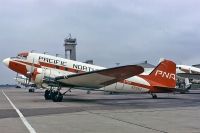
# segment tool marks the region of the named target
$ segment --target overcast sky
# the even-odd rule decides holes
[[[77,38],[78,43],[77,48],[77,56],[78,60],[83,61],[87,59],[94,59],[95,64],[108,67],[115,66],[116,61],[122,64],[132,64],[147,60],[153,64],[157,64],[160,57],[175,60],[179,64],[195,64],[200,63],[200,0],[0,0],[0,46],[1,50],[0,55],[0,61],[7,57],[14,56],[21,51],[28,51],[35,50],[38,52],[47,52],[53,55],[57,54],[64,55],[64,49],[63,45],[65,37],[70,33]],[[0,68],[0,84],[10,83],[14,83],[14,77],[16,74],[7,68],[1,63]]]

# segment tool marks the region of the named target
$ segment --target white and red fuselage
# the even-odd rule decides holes
[[[24,75],[28,77],[30,76],[30,73],[32,73],[31,82],[35,83],[38,86],[44,87],[43,81],[44,77],[48,77],[53,78],[60,76],[88,72],[96,70],[106,69],[103,67],[97,66],[67,59],[62,58],[45,54],[27,52],[23,52],[17,55],[17,57],[13,57],[5,59],[4,60],[3,62],[12,70],[16,72]],[[148,93],[146,92],[153,93],[170,92],[174,91],[174,89],[176,85],[176,64],[170,61],[165,61],[155,68],[150,74],[145,72],[145,71],[141,74],[107,86],[100,88],[104,90],[104,91],[119,92]],[[166,88],[167,89],[162,89],[162,88]]]

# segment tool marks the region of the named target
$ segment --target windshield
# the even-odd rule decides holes
[[[23,59],[21,60],[27,59],[27,57],[29,53],[27,52],[23,52],[19,53],[16,57],[9,57],[12,59]]]
[[[17,57],[17,58],[22,59],[27,59],[27,57],[29,53],[27,52],[22,52],[18,54]]]

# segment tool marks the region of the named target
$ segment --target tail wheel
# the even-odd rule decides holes
[[[153,95],[152,96],[153,99],[157,99],[157,95],[155,94]]]

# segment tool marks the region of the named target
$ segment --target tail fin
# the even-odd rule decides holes
[[[176,65],[173,61],[167,60],[163,60],[148,76],[147,74],[147,78],[151,81],[153,86],[169,88],[175,88],[176,84]]]

